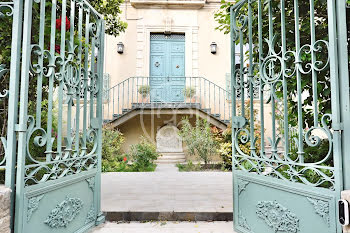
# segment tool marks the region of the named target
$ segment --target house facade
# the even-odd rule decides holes
[[[215,29],[218,25],[213,16],[220,6],[220,1],[215,0],[171,1],[129,0],[121,5],[121,19],[129,24],[126,30],[117,37],[106,36],[105,43],[105,89],[107,90],[104,107],[104,116],[112,125],[125,134],[126,142],[123,149],[128,150],[129,146],[138,142],[141,135],[153,140],[160,148],[159,142],[166,141],[172,141],[161,138],[161,132],[168,131],[169,137],[175,137],[170,131],[173,126],[174,135],[182,118],[187,116],[194,122],[196,117],[205,118],[212,124],[222,129],[226,128],[231,115],[230,95],[227,89],[230,85],[230,36]],[[180,152],[175,147],[174,151]]]
[[[218,26],[214,19],[214,14],[218,9],[221,2],[216,0],[182,1],[127,0],[121,7],[122,10],[121,19],[129,24],[125,33],[121,33],[117,38],[110,36],[106,36],[105,70],[111,77],[110,84],[113,86],[130,77],[140,76],[145,77],[149,77],[153,75],[174,76],[197,77],[204,77],[209,80],[222,87],[226,88],[226,77],[230,70],[230,48],[229,35],[225,35],[214,28]],[[213,42],[217,44],[217,52],[212,55],[210,46]],[[122,54],[118,53],[118,42],[122,42],[124,46],[124,50]]]

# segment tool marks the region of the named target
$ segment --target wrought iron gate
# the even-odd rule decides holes
[[[235,228],[237,232],[254,233],[284,232],[291,233],[325,233],[342,232],[337,219],[336,202],[340,197],[340,192],[345,188],[349,189],[349,164],[344,163],[349,159],[345,152],[349,150],[349,116],[349,88],[347,43],[345,10],[346,0],[330,0],[326,1],[310,0],[273,1],[269,0],[243,0],[231,7],[232,75],[232,100],[233,112],[232,116],[234,195],[234,214]],[[259,100],[247,99],[257,87],[259,91]],[[240,57],[240,64],[236,64],[235,54]]]
[[[7,140],[3,136],[2,141],[5,149],[6,173],[6,186],[13,188],[15,203],[12,212],[14,232],[83,232],[105,220],[100,211],[100,193],[102,108],[104,34],[104,19],[86,0],[15,0],[11,2],[0,2],[1,20],[8,16],[12,16],[12,43],[10,65],[6,70],[2,65],[1,82],[8,78],[8,83],[0,96],[6,98],[6,106],[8,114],[7,129]],[[2,27],[2,36],[8,32]],[[2,75],[6,71],[10,71],[8,76]],[[2,57],[2,62],[7,60]]]

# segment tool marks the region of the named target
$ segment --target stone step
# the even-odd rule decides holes
[[[103,122],[103,124],[108,124],[112,121],[108,119],[104,119]]]
[[[185,162],[186,158],[184,157],[177,157],[173,158],[169,157],[159,157],[157,161],[167,161],[180,160],[184,160]]]
[[[160,156],[156,162],[157,163],[162,163],[173,164],[182,163],[186,161],[186,158],[184,153],[180,152],[170,153],[170,152],[168,153],[160,153],[162,154],[161,158]]]
[[[124,114],[132,110],[130,109],[122,109],[122,114]]]
[[[215,211],[208,212],[194,211],[185,211],[181,212],[177,211],[163,211],[155,212],[137,211],[139,212],[133,211],[124,211],[126,212],[118,211],[108,211],[104,213],[107,221],[116,221],[114,222],[124,221],[128,222],[135,221],[233,221],[233,212]]]
[[[175,154],[164,154],[157,159],[161,159],[164,160],[171,159],[185,159],[185,154],[181,153],[177,154],[173,153]]]
[[[159,157],[158,160],[161,161],[178,160],[186,160],[186,158],[184,157]]]
[[[211,109],[209,108],[205,108],[201,110],[209,114],[211,113]]]
[[[184,163],[187,161],[184,159],[177,159],[173,160],[158,160],[157,159],[156,164],[173,164]]]
[[[122,114],[113,114],[113,119],[119,118],[121,115]]]

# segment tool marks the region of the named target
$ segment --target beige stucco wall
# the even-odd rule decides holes
[[[185,115],[177,114],[179,115],[159,115],[155,114],[153,115],[140,115],[128,121],[124,124],[117,127],[123,134],[125,138],[125,142],[122,146],[122,150],[127,153],[130,149],[130,146],[136,144],[141,141],[140,140],[141,135],[156,145],[156,136],[159,129],[166,125],[170,123],[180,128],[180,123]],[[183,148],[187,158],[193,161],[200,160],[194,156],[189,156],[186,149],[186,144],[183,144]],[[194,124],[197,116],[191,115],[186,115],[189,119],[192,124]],[[216,155],[211,159],[214,161],[220,161],[220,155]]]
[[[225,88],[226,83],[225,78],[225,74],[230,72],[230,52],[229,35],[225,35],[221,32],[215,30],[216,24],[214,17],[214,13],[220,6],[219,2],[207,1],[203,7],[199,9],[189,9],[181,7],[175,9],[161,8],[154,6],[145,7],[138,9],[134,8],[128,0],[121,8],[123,12],[120,18],[128,23],[128,27],[125,33],[121,33],[117,38],[110,36],[106,36],[105,68],[105,72],[111,74],[111,86],[116,84],[129,77],[136,76],[149,76],[149,61],[150,33],[155,32],[164,32],[166,29],[166,22],[170,20],[171,24],[170,28],[171,32],[185,33],[185,54],[186,58],[185,71],[186,76],[202,76]],[[123,54],[117,54],[117,42],[123,42],[125,49]],[[213,55],[210,51],[210,44],[215,41],[218,46],[217,54]]]
[[[122,149],[125,153],[129,151],[131,145],[136,144],[140,141],[140,137],[142,136],[146,138],[150,141],[156,144],[156,135],[158,130],[165,125],[169,123],[179,126],[180,122],[184,115],[159,115],[155,114],[153,115],[139,115],[128,121],[124,124],[117,127],[125,136],[125,142],[123,145]],[[193,123],[195,119],[194,115],[188,117]]]

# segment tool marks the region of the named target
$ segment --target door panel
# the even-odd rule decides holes
[[[151,67],[152,65],[151,73],[151,77],[157,77],[162,76],[162,77],[166,76],[166,70],[165,55],[152,55],[151,58]]]
[[[184,55],[174,55],[172,54],[170,58],[170,76],[173,77],[184,77]]]
[[[151,99],[151,102],[167,102],[166,95],[168,86],[167,83],[167,78],[163,77],[150,77],[150,81],[151,91],[150,95]]]
[[[171,53],[179,53],[184,54],[185,50],[185,47],[183,42],[172,42],[171,45]]]
[[[174,36],[156,35],[158,36],[151,35],[151,50],[150,69],[151,101],[154,102],[183,102],[184,98],[183,91],[185,87],[185,48],[184,37],[182,38],[178,35]],[[181,77],[181,79],[174,79],[174,77]]]
[[[163,54],[165,50],[165,46],[166,46],[165,42],[158,42],[152,41],[151,44],[151,50],[152,54],[155,53],[159,53]]]
[[[163,41],[151,41],[151,45],[150,74],[150,81],[151,91],[150,96],[151,102],[161,102],[165,101],[167,85],[166,74],[167,76],[167,57],[166,59],[167,44]]]
[[[169,93],[171,93],[169,100],[171,102],[183,102],[184,100],[184,93],[185,81],[186,83],[185,77],[176,77],[178,78],[173,77],[171,78],[169,78]]]

